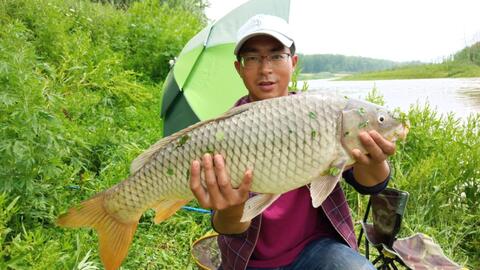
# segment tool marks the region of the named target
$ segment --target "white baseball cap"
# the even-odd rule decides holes
[[[259,14],[252,17],[243,25],[239,29],[237,33],[237,41],[235,49],[233,54],[237,55],[240,49],[247,40],[255,36],[262,35],[268,35],[273,37],[282,43],[285,47],[291,47],[294,42],[291,29],[288,23],[283,19],[279,17],[275,16],[262,14]]]

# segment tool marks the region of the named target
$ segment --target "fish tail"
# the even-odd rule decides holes
[[[78,207],[73,207],[66,213],[59,217],[57,224],[62,227],[91,227],[96,229],[99,236],[99,246],[101,259],[106,269],[111,270],[118,269],[126,256],[138,224],[138,220],[130,223],[120,221],[114,216],[107,212],[103,204],[105,193],[100,194],[83,202]]]

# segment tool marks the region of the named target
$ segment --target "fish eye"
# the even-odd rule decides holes
[[[385,121],[385,117],[382,115],[381,114],[378,118],[378,122],[381,123],[383,123]]]

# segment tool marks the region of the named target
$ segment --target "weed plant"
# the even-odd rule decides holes
[[[64,230],[55,226],[55,220],[68,206],[87,198],[126,177],[131,160],[161,136],[162,122],[159,117],[161,84],[169,70],[168,61],[178,54],[187,41],[204,26],[206,20],[201,9],[194,12],[192,7],[171,1],[144,1],[131,3],[128,9],[121,9],[111,5],[73,0],[9,0],[0,2],[0,240],[0,269],[96,269],[98,259],[96,235],[88,230]],[[157,269],[169,265],[178,269],[188,264],[189,255],[179,259],[175,256],[182,253],[171,242],[182,240],[180,246],[188,245],[187,239],[200,234],[197,226],[189,226],[194,220],[201,224],[204,217],[191,216],[187,218],[175,217],[152,234],[144,233],[150,223],[142,220],[138,235],[148,237],[135,243],[150,243],[158,236],[158,243],[168,244],[168,248],[160,250],[150,245],[125,263],[131,269],[147,268],[151,265]],[[154,256],[171,256],[168,261]],[[181,227],[183,232],[171,238]]]
[[[403,236],[408,235],[414,232],[423,232],[435,238],[450,257],[475,269],[480,268],[480,229],[480,208],[478,204],[480,200],[480,139],[480,114],[473,114],[464,121],[451,114],[439,115],[426,104],[422,109],[417,106],[411,108],[408,115],[412,126],[407,142],[399,148],[398,154],[392,160],[395,171],[393,185],[409,192],[410,196],[404,223]]]

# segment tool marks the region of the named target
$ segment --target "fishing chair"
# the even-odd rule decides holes
[[[406,267],[402,260],[399,259],[398,255],[393,248],[393,244],[399,231],[404,212],[407,202],[409,194],[406,192],[388,188],[378,194],[371,195],[367,205],[367,209],[364,217],[361,223],[362,227],[359,234],[358,241],[358,246],[360,246],[362,238],[365,233],[365,257],[370,260],[370,245],[376,248],[379,254],[372,262],[379,270],[386,269],[398,269],[395,263],[399,264]],[[367,223],[370,211],[372,208],[373,223]]]
[[[447,270],[462,269],[459,265],[448,259],[444,254],[440,246],[433,242],[431,238],[423,234],[418,233],[410,237],[399,239],[396,237],[400,229],[403,216],[409,196],[407,192],[390,188],[388,188],[378,194],[371,195],[367,205],[367,209],[364,217],[361,223],[362,227],[358,239],[358,246],[360,246],[363,235],[365,239],[365,257],[370,260],[370,244],[378,250],[378,256],[373,259],[372,264],[380,270],[388,270],[392,269],[397,270],[399,266],[405,269],[443,269]],[[373,223],[367,222],[371,208]]]

